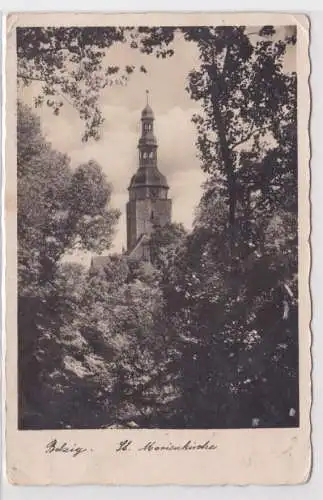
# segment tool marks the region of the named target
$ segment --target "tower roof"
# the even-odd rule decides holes
[[[152,109],[148,103],[143,110],[141,115],[142,119],[148,118],[153,119],[154,119],[154,114]]]
[[[155,136],[152,131],[148,131],[150,132],[145,133],[145,135],[139,139],[138,146],[140,148],[144,146],[154,146],[156,149],[157,145],[157,140]]]
[[[149,104],[149,90],[146,90],[146,105],[141,114],[142,119],[151,118],[149,119],[154,119],[154,114],[152,109]]]
[[[140,167],[134,175],[132,176],[129,188],[143,187],[147,186],[152,187],[159,187],[168,188],[166,177],[159,171],[157,167]]]

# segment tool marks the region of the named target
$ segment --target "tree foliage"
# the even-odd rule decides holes
[[[197,145],[203,170],[207,177],[193,232],[189,237],[176,258],[172,273],[168,275],[170,295],[170,311],[180,319],[183,336],[180,349],[182,355],[178,367],[183,398],[183,423],[188,426],[250,426],[253,421],[260,425],[290,425],[296,422],[298,413],[297,292],[297,168],[296,75],[287,73],[284,67],[284,58],[289,45],[295,43],[295,35],[290,31],[284,39],[276,39],[274,27],[264,27],[252,33],[243,27],[205,27],[180,29],[186,40],[197,45],[201,65],[189,73],[187,89],[192,99],[201,103],[201,112],[193,117],[198,136]],[[174,39],[174,31],[159,29],[151,31],[147,28],[144,32],[143,51],[147,53],[162,52],[166,57]],[[280,396],[278,388],[284,386],[285,396]]]
[[[110,246],[113,229],[119,213],[109,207],[111,188],[97,164],[91,161],[72,170],[67,156],[54,150],[42,135],[39,120],[33,115],[28,107],[18,102],[17,133],[18,219],[18,235],[19,245],[18,258],[20,269],[19,276],[23,290],[43,281],[48,282],[54,273],[56,264],[65,253],[77,248],[99,252]]]
[[[55,115],[59,114],[63,105],[67,103],[73,106],[78,112],[85,125],[83,140],[86,141],[91,138],[100,139],[100,128],[104,121],[100,107],[100,95],[108,87],[114,85],[124,85],[135,69],[133,65],[118,66],[109,64],[108,51],[114,44],[125,43],[129,37],[129,28],[123,27],[25,27],[17,29],[17,77],[20,84],[27,86],[34,82],[39,83],[40,91],[35,99],[36,108],[45,104],[50,107]],[[147,71],[142,66],[139,71]]]
[[[119,213],[109,206],[111,188],[97,164],[92,162],[72,169],[66,156],[52,149],[42,134],[39,120],[33,115],[28,107],[18,103],[17,134],[18,220],[18,309],[19,341],[21,357],[20,376],[22,403],[27,408],[31,407],[38,411],[42,403],[40,386],[44,387],[41,382],[44,376],[48,376],[61,366],[60,341],[57,334],[70,300],[61,299],[68,294],[62,294],[57,279],[63,257],[75,248],[80,248],[99,252],[109,247]],[[73,279],[73,286],[77,285]]]

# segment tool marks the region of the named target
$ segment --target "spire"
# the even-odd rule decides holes
[[[149,103],[149,90],[146,90],[146,105],[142,112],[141,116],[142,120],[146,120],[144,119],[150,120],[154,120],[154,114],[152,109]]]
[[[156,150],[157,148],[157,142],[156,138],[154,134],[154,114],[152,109],[149,104],[149,90],[146,90],[146,105],[141,114],[141,121],[142,125],[141,130],[141,136],[138,144],[139,152],[140,166],[156,166],[157,154]]]

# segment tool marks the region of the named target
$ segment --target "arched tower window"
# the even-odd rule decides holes
[[[152,131],[152,123],[150,122],[144,122],[143,125],[143,131],[146,132]]]

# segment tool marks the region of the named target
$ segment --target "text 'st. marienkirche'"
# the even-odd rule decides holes
[[[172,203],[168,196],[169,187],[165,176],[158,170],[157,161],[157,142],[154,132],[154,114],[148,102],[148,92],[147,95],[147,103],[141,114],[141,136],[138,143],[139,157],[139,166],[136,173],[132,177],[128,188],[129,194],[129,200],[127,204],[127,251],[128,255],[148,261],[150,261],[149,238],[154,226],[163,226],[171,222],[171,209]]]

